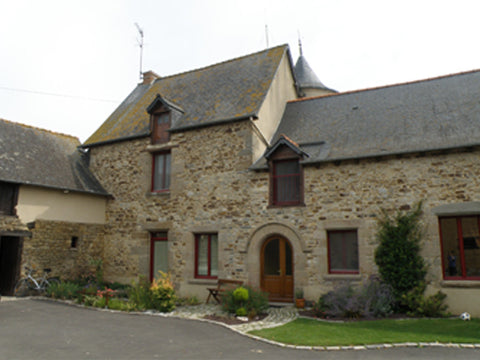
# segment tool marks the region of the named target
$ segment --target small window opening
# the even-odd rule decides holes
[[[77,248],[78,244],[78,237],[76,236],[72,236],[71,239],[71,243],[70,248],[74,249]]]

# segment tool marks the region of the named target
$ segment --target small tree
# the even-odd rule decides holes
[[[412,210],[405,212],[399,212],[392,218],[383,210],[383,216],[379,219],[377,238],[379,244],[375,252],[375,261],[378,267],[382,279],[393,288],[393,293],[398,303],[401,300],[402,296],[421,284],[424,280],[426,273],[426,268],[424,260],[419,253],[422,234],[420,226],[420,218],[422,214],[422,202],[419,202]]]

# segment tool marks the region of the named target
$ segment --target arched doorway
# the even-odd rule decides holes
[[[290,242],[285,238],[281,236],[273,236],[266,239],[262,246],[260,255],[261,275],[260,283],[262,290],[268,292],[270,301],[274,301],[289,302],[293,301],[294,267],[293,264],[293,251]]]

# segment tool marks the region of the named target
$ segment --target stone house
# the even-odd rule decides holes
[[[151,71],[90,138],[82,145],[74,138],[0,120],[0,281],[4,293],[11,287],[21,262],[54,269],[59,276],[72,277],[84,270],[90,258],[102,258],[106,280],[128,283],[142,275],[152,278],[160,271],[170,271],[180,294],[206,298],[206,287],[215,283],[217,278],[239,279],[269,292],[272,301],[291,301],[295,288],[302,288],[310,300],[346,281],[359,283],[378,271],[374,263],[377,219],[383,208],[392,213],[424,200],[422,253],[428,265],[429,291],[445,291],[452,312],[468,311],[480,317],[475,301],[480,294],[480,170],[477,165],[480,141],[480,71],[474,71],[397,85],[339,93],[322,84],[301,53],[294,66],[288,46],[284,45],[185,73],[162,77]],[[449,266],[451,253],[455,258],[455,266]]]
[[[0,119],[0,294],[11,295],[22,268],[22,263],[41,272],[43,268],[51,268],[55,276],[70,277],[76,275],[75,271],[83,267],[88,267],[90,259],[103,256],[101,236],[105,221],[105,210],[108,195],[88,169],[88,165],[84,154],[78,150],[80,143],[77,138],[11,122]]]
[[[302,55],[294,65],[287,45],[165,78],[148,71],[144,79],[82,146],[89,159],[90,169],[110,196],[105,207],[105,228],[101,235],[106,278],[127,283],[143,274],[152,278],[160,271],[170,271],[181,295],[207,296],[205,288],[220,278],[236,278],[268,291],[272,300],[291,302],[295,288],[302,288],[307,298],[312,300],[344,281],[359,282],[378,272],[373,261],[377,220],[382,208],[390,212],[409,208],[420,200],[424,201],[424,239],[422,253],[428,265],[429,291],[444,291],[452,312],[468,311],[480,317],[475,301],[480,294],[480,169],[477,165],[480,148],[480,71],[475,71],[408,83],[338,94],[321,83]],[[449,271],[447,258],[451,251],[456,258],[455,268]]]

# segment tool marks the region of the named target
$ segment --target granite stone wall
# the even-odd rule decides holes
[[[251,124],[246,121],[172,134],[170,143],[158,146],[150,145],[149,139],[140,139],[91,148],[91,168],[113,198],[107,205],[107,224],[104,237],[104,257],[106,278],[127,282],[149,273],[150,261],[150,231],[168,231],[169,267],[181,295],[196,294],[202,298],[206,295],[205,284],[210,282],[194,278],[194,234],[213,231],[219,235],[219,277],[236,278],[259,286],[259,247],[268,236],[275,234],[287,237],[294,248],[295,286],[304,288],[307,298],[316,299],[319,295],[345,281],[358,282],[377,272],[373,259],[377,219],[383,208],[392,214],[400,209],[408,209],[420,200],[424,200],[424,240],[421,250],[429,267],[428,278],[431,290],[446,289],[442,278],[441,257],[438,229],[438,218],[431,212],[434,207],[445,204],[480,200],[480,168],[476,165],[479,154],[478,150],[428,154],[416,154],[306,166],[304,174],[305,206],[278,208],[268,207],[269,177],[268,172],[256,172],[249,170],[252,160],[251,143],[259,143]],[[333,275],[328,273],[327,230],[358,229],[360,275]],[[172,158],[171,190],[166,193],[150,193],[153,152],[171,148]]]
[[[31,230],[32,236],[24,239],[22,259],[22,264],[36,269],[40,274],[44,268],[51,268],[52,271],[51,276],[57,276],[63,279],[72,279],[78,276],[86,274],[94,270],[94,266],[91,265],[91,259],[101,259],[103,256],[103,225],[72,223],[68,222],[37,220]],[[76,247],[72,247],[72,237],[77,238]]]

